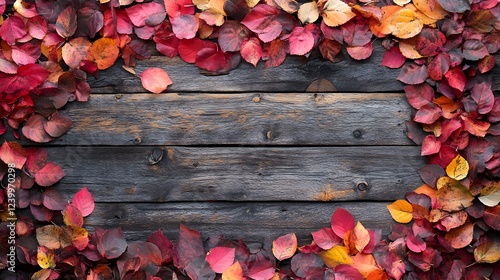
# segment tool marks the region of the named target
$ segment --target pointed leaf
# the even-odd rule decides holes
[[[346,233],[350,230],[352,230],[355,226],[355,222],[353,216],[346,210],[342,208],[337,208],[333,214],[331,218],[331,227],[333,231],[338,237],[343,238]]]
[[[95,205],[93,196],[91,194],[85,186],[84,188],[77,192],[73,197],[72,201],[72,205],[76,207],[81,213],[83,217],[86,217],[92,213],[94,209]]]
[[[469,165],[467,161],[462,156],[458,155],[450,162],[446,168],[446,174],[450,177],[456,180],[460,180],[464,179],[467,175],[469,171]]]
[[[272,247],[272,251],[275,257],[280,261],[290,258],[295,254],[298,245],[296,235],[293,233],[291,233],[286,235],[278,237],[277,239],[273,241]]]
[[[389,205],[387,205],[387,207],[392,216],[394,220],[400,223],[409,223],[413,218],[412,214],[413,210],[413,208],[411,204],[404,200],[396,200],[395,202]]]
[[[206,260],[214,272],[218,273],[223,273],[227,269],[234,263],[235,259],[235,249],[226,247],[214,247],[208,252],[206,256]]]
[[[244,275],[243,270],[239,262],[237,261],[225,270],[222,274],[222,280],[243,280],[245,279]]]
[[[43,187],[47,187],[53,185],[63,178],[65,174],[61,167],[53,162],[49,162],[41,169],[35,173],[34,177],[37,184]]]

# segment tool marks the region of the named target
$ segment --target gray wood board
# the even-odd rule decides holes
[[[301,203],[293,202],[253,203],[243,202],[237,203],[221,202],[205,203],[136,203],[132,204],[118,203],[97,203],[94,211],[85,221],[86,228],[92,229],[92,227],[109,228],[121,227],[128,241],[145,241],[150,234],[159,229],[169,238],[177,241],[179,227],[181,223],[193,229],[201,232],[203,238],[221,234],[230,239],[241,239],[247,242],[262,242],[266,239],[274,239],[281,235],[287,234],[292,232],[296,233],[301,245],[307,245],[312,239],[310,233],[325,227],[330,227],[330,217],[338,206],[347,210],[368,229],[382,229],[383,236],[389,234],[391,226],[394,223],[386,206],[390,203],[374,202],[315,202]]]
[[[346,55],[343,61],[336,63],[320,59],[309,60],[297,57],[288,57],[284,63],[278,67],[272,68],[264,68],[262,62],[255,68],[254,66],[242,61],[237,68],[225,75],[213,76],[200,74],[204,72],[192,64],[185,63],[179,57],[171,58],[160,56],[154,56],[150,59],[138,61],[135,71],[139,74],[149,67],[158,67],[167,71],[173,82],[167,91],[174,92],[251,92],[303,92],[312,81],[319,79],[325,79],[330,81],[339,92],[389,92],[402,91],[404,84],[397,80],[400,69],[390,69],[380,65],[385,50],[379,42],[375,42],[373,55],[366,60],[362,61],[355,60]],[[90,76],[89,81],[93,93],[144,92],[139,78],[124,70],[119,62],[110,68],[101,72],[98,80]],[[500,79],[496,78],[493,83],[493,90],[500,90]],[[491,77],[500,77],[500,70],[498,66],[491,73]],[[499,58],[499,53],[494,57]]]
[[[66,112],[74,122],[74,127],[65,135],[47,145],[358,145],[414,145],[406,136],[404,122],[412,118],[412,111],[403,94],[397,93],[375,93],[371,94],[355,93],[252,93],[226,94],[185,94],[169,93],[158,95],[150,94],[114,95],[94,94],[88,103],[70,104]]]
[[[98,202],[124,202],[207,201],[328,201],[366,200],[389,201],[401,198],[404,193],[411,191],[422,184],[416,170],[424,165],[424,158],[419,156],[420,147],[412,146],[334,147],[283,147],[277,148],[231,147],[73,147],[48,148],[49,159],[61,165],[66,175],[59,184],[59,189],[66,194],[73,194],[84,186],[88,187]]]

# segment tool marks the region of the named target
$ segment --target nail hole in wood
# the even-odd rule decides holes
[[[370,187],[369,186],[367,182],[364,181],[360,181],[356,183],[356,186],[357,190],[363,192],[369,190]]]

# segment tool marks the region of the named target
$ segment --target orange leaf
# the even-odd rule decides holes
[[[403,56],[410,59],[418,59],[423,57],[416,49],[416,42],[415,38],[411,38],[409,39],[400,41],[399,44],[399,48]]]
[[[366,280],[387,280],[389,279],[386,273],[381,269],[377,269],[369,274],[366,278]]]
[[[245,279],[243,271],[239,262],[235,262],[222,273],[222,280],[243,280]]]
[[[40,246],[43,246],[49,249],[57,249],[61,247],[60,239],[62,234],[63,234],[63,230],[60,226],[52,225],[45,225],[47,226],[40,227],[36,229],[36,238]]]
[[[471,243],[473,238],[473,232],[474,224],[469,222],[457,228],[451,230],[445,235],[445,239],[449,242],[452,247],[456,249],[464,248],[465,247]]]
[[[297,249],[298,244],[296,236],[294,233],[291,233],[286,235],[278,237],[277,239],[273,241],[272,250],[273,253],[276,258],[281,261],[282,260],[290,258],[294,255]]]
[[[437,20],[445,19],[444,18],[447,14],[447,13],[440,5],[436,0],[413,0],[413,3],[418,10],[428,17]]]
[[[353,263],[351,266],[355,268],[366,278],[373,272],[379,269],[373,256],[374,255],[368,254],[358,253],[358,254],[352,257]]]
[[[69,67],[74,68],[79,67],[82,60],[86,59],[89,50],[92,44],[87,38],[83,37],[79,37],[72,39],[68,42],[62,47],[62,57],[64,61]]]
[[[433,102],[441,107],[443,113],[443,117],[450,119],[454,118],[457,113],[457,111],[459,107],[457,103],[451,99],[445,96],[441,96],[441,97],[434,99]]]
[[[89,52],[93,60],[96,64],[98,69],[101,70],[107,69],[113,65],[117,59],[119,55],[119,49],[115,40],[110,38],[101,38],[96,40],[89,49]]]
[[[331,27],[335,27],[341,25],[345,23],[351,19],[356,15],[352,10],[350,6],[344,2],[340,0],[329,0],[324,4],[323,9],[321,14],[326,25]]]
[[[394,14],[402,9],[401,7],[394,5],[388,5],[390,6],[385,6],[381,8],[382,16],[380,20],[373,18],[371,18],[369,23],[370,27],[370,29],[375,36],[380,37],[384,37],[392,32],[390,23],[391,19]]]
[[[356,225],[353,230],[353,231],[355,238],[354,242],[355,244],[356,249],[360,252],[362,252],[367,245],[369,244],[370,240],[370,235],[368,231],[362,224],[358,221]]]
[[[456,180],[460,180],[464,179],[467,175],[469,170],[469,165],[465,158],[464,159],[461,155],[457,155],[448,165],[446,168],[446,174],[450,177]]]
[[[168,86],[172,84],[172,82],[169,76],[163,69],[157,68],[148,68],[140,74],[141,83],[145,89],[151,92],[158,94],[167,89]]]
[[[349,256],[347,248],[343,246],[339,245],[335,245],[335,246],[328,250],[320,252],[318,254],[324,262],[327,267],[334,268],[340,264],[349,264],[349,265],[353,264],[353,259]]]
[[[69,239],[78,250],[82,250],[86,248],[88,244],[89,240],[88,235],[88,231],[85,229],[81,227],[75,226],[70,226],[72,225],[65,227],[65,233]]]
[[[391,34],[401,39],[405,39],[413,37],[420,33],[423,27],[423,25],[416,15],[412,10],[405,8],[395,13],[391,18]]]
[[[387,207],[391,214],[394,220],[400,223],[408,223],[412,220],[413,216],[412,215],[413,209],[412,205],[408,202],[404,200],[396,200],[395,202],[387,206]]]
[[[436,195],[442,210],[449,211],[458,211],[471,206],[474,199],[474,197],[469,190],[458,181],[449,181],[438,190]]]

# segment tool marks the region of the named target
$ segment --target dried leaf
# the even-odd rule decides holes
[[[286,235],[278,237],[277,239],[273,241],[272,246],[272,251],[275,257],[280,261],[290,258],[295,254],[298,245],[296,235],[293,233],[291,233]]]
[[[139,76],[141,80],[142,86],[147,90],[154,93],[158,94],[162,92],[168,88],[168,86],[172,84],[172,81],[169,76],[167,72],[162,69],[158,68],[148,68],[142,72]]]
[[[387,205],[387,207],[392,216],[394,220],[400,223],[409,223],[413,218],[413,214],[412,216],[413,209],[411,204],[404,200],[396,200],[395,202],[389,205]]]

